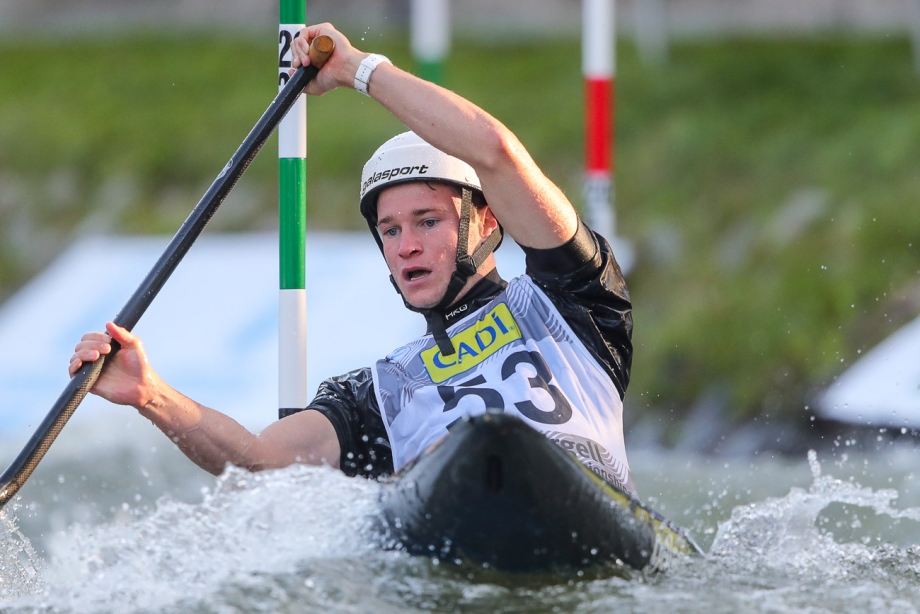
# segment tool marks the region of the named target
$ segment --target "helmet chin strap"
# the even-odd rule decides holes
[[[469,280],[502,240],[502,232],[500,224],[473,254],[469,254],[469,230],[471,221],[472,201],[472,190],[463,186],[462,193],[456,260],[456,269],[452,274],[445,293],[435,306],[428,308],[419,308],[412,305],[403,297],[404,304],[408,309],[423,314],[442,355],[453,355],[456,351],[446,331],[445,311],[454,302]],[[391,274],[390,279],[397,292],[402,296],[402,292]],[[375,238],[382,251],[382,242],[372,226]]]

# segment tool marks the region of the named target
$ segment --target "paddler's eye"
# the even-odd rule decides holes
[[[396,235],[397,231],[395,227],[389,227],[385,229],[380,231],[381,236],[383,236],[392,237]]]
[[[427,228],[432,228],[437,224],[437,220],[432,218],[428,218],[423,221],[423,225]]]

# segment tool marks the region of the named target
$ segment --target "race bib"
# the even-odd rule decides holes
[[[631,490],[622,432],[622,401],[612,381],[543,293],[527,276],[513,280],[493,301],[447,329],[456,353],[443,356],[430,334],[396,350],[374,366],[375,389],[390,441],[396,471],[447,434],[449,426],[464,416],[481,414],[487,411],[514,413],[565,449],[606,480]]]

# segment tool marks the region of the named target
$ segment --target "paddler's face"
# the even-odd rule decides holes
[[[461,199],[450,186],[438,183],[410,182],[387,188],[380,194],[377,204],[377,229],[382,241],[384,255],[389,269],[405,300],[416,308],[429,308],[437,305],[445,293],[450,279],[455,269]],[[474,211],[470,226],[470,245],[477,246],[490,226],[485,218],[493,218]],[[479,279],[478,275],[469,281],[463,292]]]

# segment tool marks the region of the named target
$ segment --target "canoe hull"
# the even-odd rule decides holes
[[[507,571],[530,571],[591,566],[606,563],[623,564],[636,569],[665,569],[673,556],[702,553],[698,547],[682,532],[631,495],[608,484],[569,454],[519,419],[505,414],[488,414],[461,420],[444,440],[405,469],[381,492],[382,515],[387,535],[412,554],[457,558]]]

